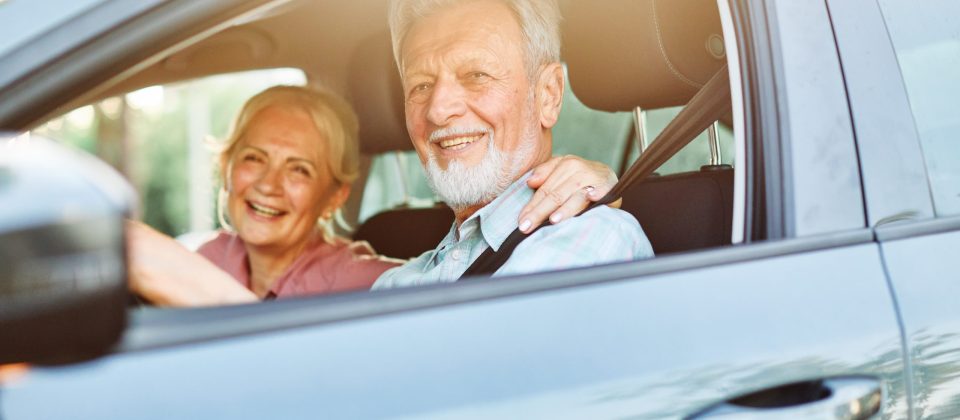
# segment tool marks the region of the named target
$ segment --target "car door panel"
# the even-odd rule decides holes
[[[960,262],[956,250],[960,248],[960,219],[954,219],[952,230],[914,235],[900,233],[915,226],[900,226],[880,231],[888,239],[882,242],[883,255],[898,301],[903,320],[911,367],[915,418],[960,418],[960,312],[957,304],[960,293]]]
[[[211,342],[204,344],[122,354],[80,366],[36,371],[16,386],[4,390],[2,412],[10,418],[107,417],[123,412],[140,418],[259,417],[268,414],[287,418],[452,417],[490,418],[496,416],[591,418],[634,416],[641,418],[681,417],[742,394],[801,380],[864,375],[882,380],[886,417],[899,418],[906,410],[899,329],[875,244],[863,244],[496,299]],[[120,389],[126,390],[127,399],[113,396]],[[41,404],[46,400],[58,400],[60,404]]]
[[[938,46],[956,45],[954,14],[947,9],[957,7],[953,2],[896,3],[874,0],[830,1],[829,5],[841,56],[855,125],[864,183],[864,200],[870,224],[874,226],[903,325],[908,366],[907,386],[912,395],[912,418],[960,418],[960,355],[960,314],[956,304],[960,286],[960,262],[956,257],[960,239],[960,217],[943,217],[936,205],[931,184],[940,168],[925,161],[924,153],[932,153],[922,143],[924,132],[919,122],[933,115],[951,115],[948,106],[925,106],[924,100],[939,97],[942,104],[952,103],[957,79],[950,74],[939,73],[934,86],[925,85],[920,91],[911,91],[901,54],[909,54],[909,49],[937,51]],[[944,65],[944,56],[934,55],[924,56],[923,68],[934,69]],[[894,41],[905,33],[910,33],[909,44],[897,45]],[[949,129],[946,123],[939,127]]]

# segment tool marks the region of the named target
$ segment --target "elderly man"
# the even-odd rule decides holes
[[[498,249],[512,231],[524,205],[535,195],[526,182],[531,168],[550,159],[552,142],[551,131],[559,116],[564,88],[563,70],[560,61],[559,12],[555,3],[547,0],[399,0],[392,3],[390,21],[394,52],[405,93],[406,126],[434,190],[455,212],[456,222],[438,248],[381,275],[373,289],[454,281],[488,248]],[[602,206],[566,222],[542,228],[523,241],[495,275],[514,274],[652,257],[652,249],[636,220],[626,212]],[[521,217],[520,230],[530,229],[530,222]]]

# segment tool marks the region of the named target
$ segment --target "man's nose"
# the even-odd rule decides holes
[[[447,125],[457,118],[463,116],[467,108],[465,98],[465,92],[462,86],[455,82],[451,81],[438,81],[434,87],[430,99],[427,112],[427,118],[431,124],[442,127]]]

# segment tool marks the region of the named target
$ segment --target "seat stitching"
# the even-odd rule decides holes
[[[667,55],[665,49],[662,36],[659,19],[656,9],[656,0],[652,0],[651,4],[653,11],[653,17],[657,34],[657,39],[660,52],[670,71],[678,78],[685,83],[697,88],[701,88],[703,84],[698,83],[686,77],[677,70]]]

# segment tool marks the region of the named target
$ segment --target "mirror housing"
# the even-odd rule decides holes
[[[112,168],[95,158],[50,141],[26,134],[16,137],[0,134],[0,344],[0,363],[64,364],[90,359],[106,353],[119,339],[126,324],[127,276],[124,228],[124,219],[130,215],[135,195],[129,184]]]

